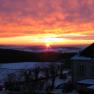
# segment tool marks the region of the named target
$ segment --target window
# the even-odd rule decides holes
[[[91,75],[94,79],[94,65],[91,65]]]
[[[85,76],[85,71],[86,73],[85,69],[85,65],[83,64],[79,64],[81,65],[77,65],[77,70],[78,68],[77,73],[78,71],[77,75],[81,76]]]

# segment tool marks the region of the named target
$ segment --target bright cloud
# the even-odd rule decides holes
[[[0,37],[5,37],[24,36],[32,36],[36,34],[57,34],[58,36],[63,35],[62,37],[70,39],[77,39],[82,40],[80,39],[90,40],[94,40],[94,4],[94,0],[0,0]],[[78,34],[77,36],[73,35],[69,35],[72,34]],[[86,36],[83,36],[84,35]]]

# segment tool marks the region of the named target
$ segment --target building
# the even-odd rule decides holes
[[[72,59],[72,74],[73,82],[76,82],[80,80],[87,79],[94,79],[94,43],[92,44],[91,45],[80,52],[73,57],[72,57],[71,61]]]

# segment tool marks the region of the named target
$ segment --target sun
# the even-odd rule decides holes
[[[43,39],[44,43],[47,48],[49,48],[50,47],[52,42],[51,39],[52,38],[46,38],[48,37],[44,38]]]
[[[47,48],[50,48],[51,45],[48,43],[45,44]]]
[[[59,44],[64,41],[64,38],[53,37],[49,36],[44,36],[46,37],[41,38],[41,42],[42,40],[43,42],[47,48],[49,48],[53,45]]]

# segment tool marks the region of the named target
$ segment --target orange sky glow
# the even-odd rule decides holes
[[[0,45],[47,45],[45,46],[54,45],[85,45],[90,44],[94,42],[94,0],[72,0],[72,3],[71,0],[0,0]]]

